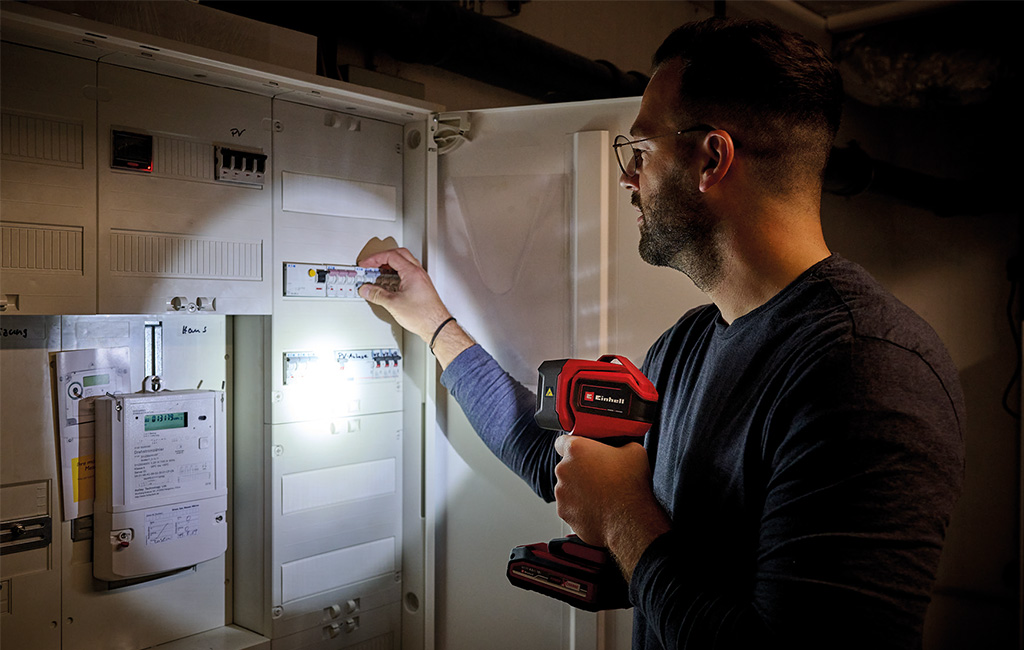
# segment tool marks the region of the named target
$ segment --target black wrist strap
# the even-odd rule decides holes
[[[455,317],[449,317],[441,323],[439,325],[436,329],[430,341],[429,346],[432,353],[433,351],[434,345],[438,336],[444,327],[450,322],[456,321]]]

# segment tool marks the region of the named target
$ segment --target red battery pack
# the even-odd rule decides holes
[[[586,611],[598,611],[631,607],[628,598],[628,588],[619,568],[606,549],[589,545],[572,536],[555,539],[548,543],[538,543],[514,547],[507,568],[507,577],[512,584],[521,588],[534,591],[559,600]]]

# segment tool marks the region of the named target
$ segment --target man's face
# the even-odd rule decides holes
[[[716,243],[717,222],[697,187],[697,173],[687,166],[697,154],[699,133],[659,137],[634,145],[640,156],[637,173],[631,177],[622,177],[621,184],[632,191],[631,202],[640,212],[638,223],[640,232],[639,255],[649,264],[674,268],[686,273],[702,291],[712,288],[718,279],[721,258]],[[681,113],[678,109],[678,80],[682,65],[674,60],[662,65],[655,73],[644,95],[640,111],[631,131],[631,138],[640,139],[674,132],[688,126],[676,123]]]
[[[656,184],[650,183],[647,192],[643,187],[632,194],[631,201],[641,214],[639,221],[640,239],[638,248],[641,259],[652,265],[669,267],[686,273],[701,290],[709,290],[716,279],[720,259],[715,236],[717,222],[709,211],[700,193],[692,182],[686,182],[682,170],[677,166]]]

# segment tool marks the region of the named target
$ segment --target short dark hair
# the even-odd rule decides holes
[[[768,22],[712,18],[681,26],[669,35],[654,55],[655,68],[670,60],[681,59],[683,68],[680,84],[680,106],[693,121],[714,125],[724,120],[734,125],[743,125],[741,134],[733,134],[757,161],[764,183],[781,190],[788,186],[793,162],[801,162],[821,178],[840,123],[843,99],[842,80],[836,68],[821,47],[801,35]]]

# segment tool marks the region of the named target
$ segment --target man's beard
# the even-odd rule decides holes
[[[676,172],[662,183],[662,190],[648,198],[647,202],[641,202],[638,190],[633,192],[632,203],[641,210],[643,217],[640,227],[639,255],[644,261],[652,265],[669,267],[684,272],[702,292],[712,289],[718,283],[722,270],[722,258],[716,242],[716,222],[697,190],[685,187],[681,173]]]

